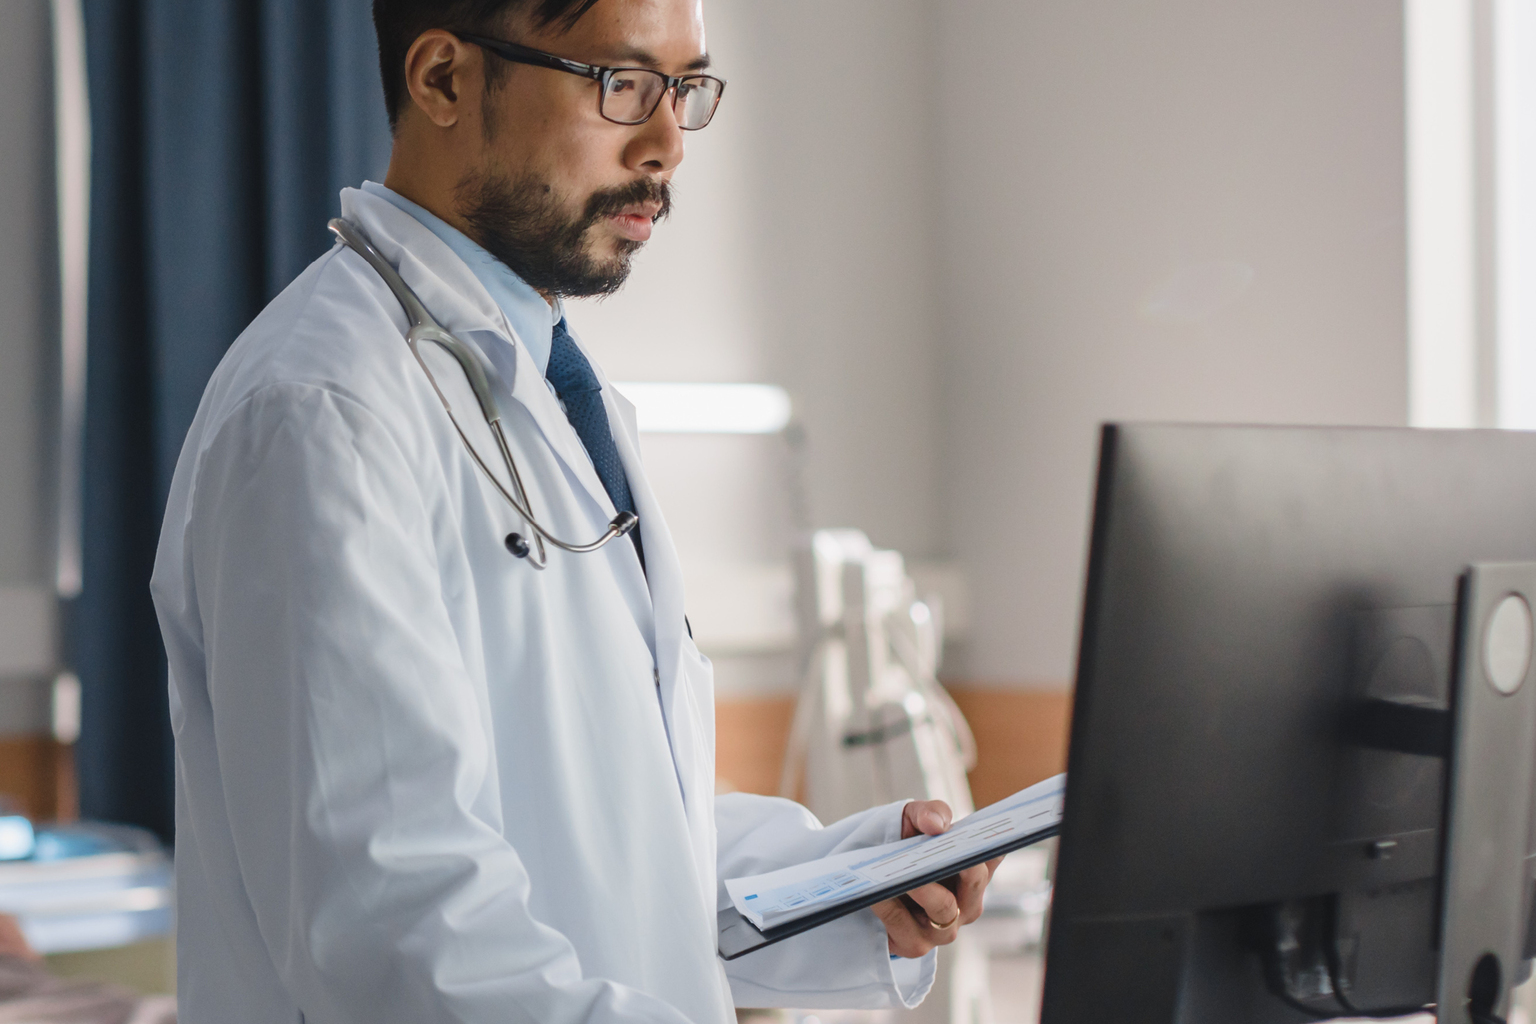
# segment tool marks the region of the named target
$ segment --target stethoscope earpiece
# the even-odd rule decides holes
[[[508,551],[518,558],[525,559],[530,555],[531,551],[530,545],[521,534],[513,532],[508,534],[505,539],[505,545]]]

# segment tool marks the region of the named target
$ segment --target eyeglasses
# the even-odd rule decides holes
[[[653,114],[668,91],[675,90],[672,107],[680,128],[691,131],[707,127],[719,103],[727,82],[714,76],[697,74],[673,77],[648,68],[595,66],[559,57],[518,44],[462,33],[461,38],[507,61],[562,71],[597,81],[600,85],[599,114],[607,120],[624,125],[644,124]]]

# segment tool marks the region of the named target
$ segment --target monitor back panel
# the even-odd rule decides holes
[[[1432,710],[1448,707],[1458,578],[1470,562],[1536,559],[1536,433],[1244,427],[1109,426],[1104,433],[1072,729],[1067,800],[1049,948],[1044,1021],[1200,1021],[1198,970],[1257,972],[1243,957],[1240,916],[1210,912],[1337,892],[1400,895],[1394,906],[1431,908],[1440,849],[1443,761],[1360,743],[1358,709],[1373,699]],[[1232,1011],[1252,1021],[1300,1019],[1290,1007],[1254,997],[1254,977],[1231,985]]]

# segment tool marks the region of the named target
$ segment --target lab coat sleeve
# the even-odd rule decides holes
[[[914,960],[891,958],[886,931],[872,910],[863,910],[724,964],[734,1000],[738,1007],[809,1007],[821,1009],[915,1007],[932,987],[936,966],[936,952]],[[719,871],[718,910],[732,905],[724,884],[726,879],[761,873],[841,852],[899,840],[904,801],[868,810],[823,827],[806,807],[786,799],[738,793],[719,796],[716,802]]]
[[[310,1024],[383,1024],[419,1021],[686,1024],[683,1014],[653,997],[583,972],[570,941],[529,913],[529,875],[502,833],[486,719],[441,594],[433,522],[402,446],[375,414],[344,394],[318,386],[281,382],[256,391],[231,413],[201,455],[186,540],[202,629],[217,752],[242,884],[271,962]]]

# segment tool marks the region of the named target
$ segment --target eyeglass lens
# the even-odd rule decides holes
[[[605,118],[625,124],[636,124],[646,121],[658,105],[666,88],[667,79],[658,73],[643,69],[618,69],[609,75],[602,97],[601,113]],[[673,106],[680,127],[686,130],[696,130],[708,124],[718,103],[722,90],[722,82],[709,76],[696,76],[681,79]]]

